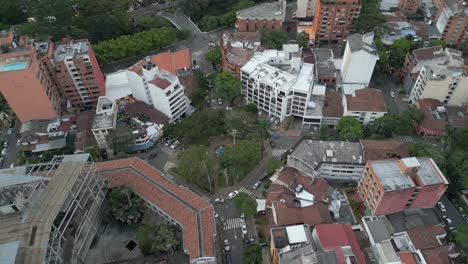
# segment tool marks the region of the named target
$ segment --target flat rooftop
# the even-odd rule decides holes
[[[105,129],[112,128],[114,123],[114,115],[109,115],[99,114],[94,116],[94,120],[92,125],[92,129]]]
[[[275,2],[259,4],[252,7],[241,10],[237,12],[237,17],[244,19],[256,19],[261,20],[265,19],[270,20],[274,19],[277,20],[284,20],[286,8],[286,1],[275,1]]]
[[[336,69],[333,60],[334,59],[333,52],[331,49],[316,49],[314,52],[315,58],[315,62],[317,69],[317,74],[319,78],[324,77],[336,77]]]
[[[292,156],[302,160],[314,168],[318,168],[321,163],[352,163],[363,164],[363,156],[361,147],[359,142],[339,141],[329,140],[309,140],[303,139],[294,150],[291,155]]]
[[[8,53],[0,54],[0,73],[3,72],[9,72],[14,71],[23,70],[30,67],[31,63],[32,57],[34,53],[33,49],[24,49],[18,48],[17,51],[12,52]]]
[[[88,54],[89,46],[89,42],[85,41],[71,41],[68,43],[64,44],[60,44],[56,46],[53,53],[54,55],[54,60],[57,61],[62,61],[67,57],[71,57]]]
[[[390,191],[415,187],[416,185],[409,175],[402,172],[398,164],[398,160],[394,159],[390,159],[386,160],[379,160],[369,161],[370,166],[374,169],[376,178],[377,176],[386,191]],[[416,158],[420,165],[420,167],[416,173],[417,177],[423,185],[449,184],[433,160],[429,158]]]

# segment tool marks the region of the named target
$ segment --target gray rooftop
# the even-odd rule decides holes
[[[350,48],[351,52],[356,52],[362,50],[364,50],[372,54],[377,55],[377,50],[374,44],[373,39],[374,36],[373,33],[368,33],[363,35],[356,33],[356,34],[349,35],[347,40]]]
[[[398,160],[386,160],[368,161],[374,170],[376,175],[379,179],[385,190],[386,191],[390,191],[404,189],[414,187],[416,186],[409,174],[403,174],[398,164]],[[416,173],[417,177],[419,178],[423,185],[431,185],[444,183],[449,184],[433,160],[429,158],[416,158],[420,165],[419,169]]]
[[[316,49],[314,52],[315,60],[315,64],[317,68],[317,74],[319,78],[322,77],[336,77],[336,69],[333,60],[334,57],[333,52],[331,49]]]
[[[406,230],[421,226],[426,226],[437,225],[441,223],[438,217],[433,208],[411,208],[397,213],[391,214],[386,216],[389,220],[393,227],[396,233],[406,231]]]
[[[57,61],[62,61],[67,57],[71,56],[74,57],[74,56],[88,54],[89,46],[90,45],[88,42],[82,41],[75,42],[71,41],[70,43],[57,45],[54,50],[54,60]]]
[[[370,235],[372,236],[375,243],[379,243],[379,242],[387,240],[391,238],[390,235],[394,233],[394,229],[390,222],[387,218],[383,217],[372,221],[366,221],[366,223],[369,229]]]
[[[237,12],[237,17],[245,19],[256,19],[261,20],[265,19],[270,20],[274,19],[277,20],[284,20],[285,16],[286,6],[286,1],[282,0],[269,3],[264,3],[248,8],[241,10]]]
[[[92,129],[108,129],[113,128],[114,120],[114,116],[116,115],[108,115],[98,114],[100,115],[95,115],[95,117],[92,125]]]
[[[303,139],[297,146],[291,155],[296,158],[300,159],[307,163],[313,168],[317,168],[319,164],[323,162],[328,163],[353,163],[362,164],[363,162],[362,150],[359,142],[339,141],[329,140],[307,140]]]

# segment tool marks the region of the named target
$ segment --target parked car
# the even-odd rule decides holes
[[[4,144],[4,148],[7,148],[8,146],[8,141],[5,141]]]
[[[17,144],[17,146],[20,146],[21,144],[21,139],[18,139]]]
[[[231,199],[233,199],[239,192],[236,190],[228,194],[228,198]]]
[[[242,233],[243,235],[247,235],[247,228],[245,224],[243,224],[241,228],[242,229]]]
[[[232,111],[232,108],[228,106],[226,107],[226,111]]]
[[[165,142],[165,146],[170,146],[173,142],[173,140],[172,139],[169,139]]]
[[[9,136],[10,135],[13,133],[13,128],[9,128],[7,132]]]
[[[252,188],[255,190],[260,186],[261,182],[260,181],[256,181],[253,185]]]
[[[269,176],[267,172],[264,172],[260,178],[259,180],[262,181],[266,179],[267,177],[268,179],[268,175]]]
[[[5,156],[7,152],[7,150],[5,147],[3,150],[2,148],[1,155],[1,156]]]
[[[462,216],[466,223],[467,222],[468,224],[468,215],[464,214]]]
[[[453,222],[450,218],[445,215],[442,216],[443,220],[446,224],[451,226],[453,223]]]
[[[214,203],[224,203],[224,199],[222,198],[215,198]]]
[[[390,92],[391,97],[394,97],[392,98],[396,97],[396,93],[393,91]]]
[[[228,239],[225,239],[224,242],[224,247],[225,251],[229,251],[230,249],[230,247]]]
[[[437,202],[437,206],[441,212],[446,212],[446,208],[442,202]]]
[[[207,45],[210,47],[216,47],[216,44],[212,42]]]
[[[180,143],[177,139],[170,147],[172,148],[170,149],[174,149],[178,147]]]
[[[15,163],[12,163],[10,166],[10,168],[14,168],[15,167]]]
[[[221,98],[218,98],[218,104],[221,105],[223,104],[223,102]]]
[[[214,212],[214,217],[217,218],[219,217],[219,214],[216,212]]]
[[[272,141],[270,141],[270,144],[271,148],[275,148],[275,143]]]
[[[450,226],[449,229],[450,231],[455,232],[456,232],[456,228],[452,226]]]
[[[149,159],[152,159],[158,155],[158,152],[153,152],[149,155]]]

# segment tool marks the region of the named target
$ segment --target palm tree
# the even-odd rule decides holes
[[[260,119],[258,122],[258,130],[261,140],[261,154],[263,158],[264,146],[264,140],[269,136],[269,132],[271,129],[271,124],[268,120]]]

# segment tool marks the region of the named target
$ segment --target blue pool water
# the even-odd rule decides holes
[[[12,71],[25,69],[27,66],[27,62],[14,62],[16,63],[11,63],[6,65],[0,66],[0,72]]]
[[[224,146],[220,146],[216,147],[215,151],[216,157],[217,157],[221,156],[224,152]]]

